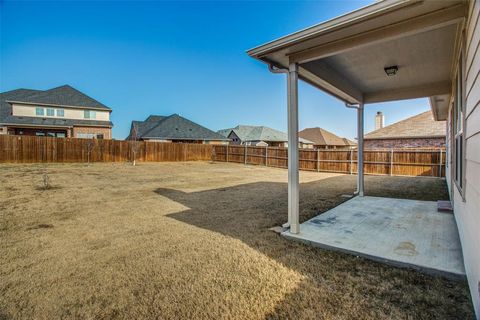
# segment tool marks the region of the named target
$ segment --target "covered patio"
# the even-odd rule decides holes
[[[332,209],[301,224],[301,233],[295,234],[286,231],[282,234],[289,238],[327,249],[345,252],[401,267],[410,267],[431,274],[445,276],[451,278],[463,278],[465,274],[461,247],[454,217],[449,213],[437,212],[437,203],[432,201],[424,201],[365,196],[366,197],[356,197],[343,203]]]
[[[460,245],[453,215],[436,212],[436,202],[428,203],[412,202],[408,200],[364,197],[363,147],[364,125],[364,109],[367,104],[425,97],[429,98],[435,120],[446,120],[452,93],[452,80],[456,71],[454,67],[461,44],[459,40],[467,12],[466,3],[460,0],[432,1],[404,0],[385,0],[249,50],[249,55],[266,63],[272,73],[283,73],[287,75],[288,109],[288,222],[283,225],[288,229],[283,235],[295,239],[392,263],[459,275],[464,274]],[[357,197],[301,225],[299,219],[298,128],[298,79],[302,80],[343,101],[346,107],[356,109],[357,113],[358,164]]]

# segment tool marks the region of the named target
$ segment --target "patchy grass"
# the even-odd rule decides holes
[[[412,270],[400,269],[344,254],[322,250],[287,240],[267,229],[285,222],[287,209],[287,170],[222,163],[157,163],[134,166],[123,164],[60,164],[48,165],[49,182],[58,188],[46,191],[37,189],[42,183],[42,167],[38,165],[0,165],[0,197],[2,258],[0,264],[0,318],[25,318],[48,319],[71,318],[104,319],[198,319],[202,318],[219,319],[309,318],[314,319],[473,319],[472,307],[466,284],[424,275]],[[308,172],[301,172],[301,219],[305,220],[346,200],[340,195],[354,192],[355,176]],[[428,200],[447,199],[444,182],[438,179],[367,176],[366,194]]]

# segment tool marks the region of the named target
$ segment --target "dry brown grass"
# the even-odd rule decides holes
[[[286,215],[287,170],[220,163],[154,163],[135,166],[119,164],[96,164],[89,166],[78,164],[56,164],[48,166],[51,189],[42,190],[42,165],[0,165],[0,197],[2,254],[0,269],[0,318],[31,319],[155,319],[222,319],[306,318],[317,319],[409,319],[474,318],[466,284],[424,275],[415,271],[395,268],[348,255],[322,250],[286,240],[267,229],[284,222]],[[306,219],[343,201],[342,194],[353,192],[355,176],[308,172],[301,172],[301,199],[302,219]],[[367,194],[433,200],[446,197],[444,181],[428,178],[368,177],[366,181]]]

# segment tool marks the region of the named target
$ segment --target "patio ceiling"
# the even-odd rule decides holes
[[[455,51],[458,44],[456,40],[460,32],[466,13],[466,3],[460,0],[432,1],[402,0],[384,0],[340,17],[301,31],[250,50],[248,54],[278,68],[286,68],[292,63],[299,64],[299,78],[349,103],[371,103],[425,97],[429,97],[435,117],[440,120],[446,117],[451,88]],[[387,76],[384,68],[389,66],[398,66],[398,73],[393,76]]]

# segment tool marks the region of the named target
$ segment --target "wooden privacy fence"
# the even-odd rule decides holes
[[[262,165],[272,167],[287,168],[287,148],[228,145],[216,145],[110,140],[22,136],[0,135],[0,163],[73,162],[121,162],[134,161],[145,162],[210,160]],[[366,174],[402,175],[409,176],[426,176],[445,177],[445,161],[446,157],[444,149],[393,149],[391,150],[364,150],[364,170]],[[357,173],[357,154],[355,150],[320,150],[300,149],[299,154],[299,166],[301,170],[306,170],[324,172]]]
[[[400,175],[407,176],[424,176],[445,177],[445,161],[446,157],[444,149],[383,149],[381,150],[364,150],[364,174]],[[228,146],[214,145],[212,159],[216,161],[221,161],[260,165],[273,167],[288,168],[288,153],[286,148],[263,147],[230,145]],[[305,170],[322,172],[357,173],[357,150],[339,149],[316,150],[303,149],[299,150],[299,170]]]
[[[21,163],[50,162],[120,162],[133,161],[134,157],[136,161],[177,161],[212,160],[212,145],[198,144],[168,143],[137,141],[128,141],[93,139],[64,138],[24,136],[0,135],[0,162]]]

